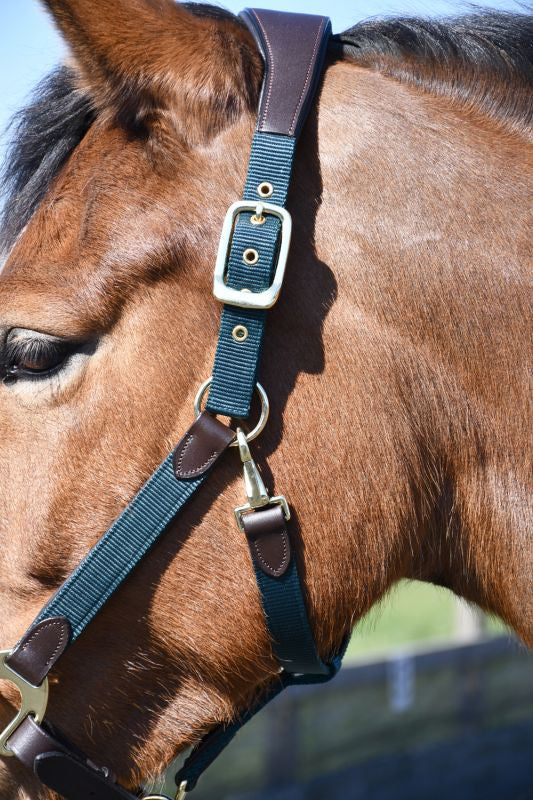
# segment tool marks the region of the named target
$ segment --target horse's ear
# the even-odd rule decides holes
[[[173,0],[43,0],[70,47],[83,85],[92,95],[96,108],[114,113],[119,123],[144,136],[162,124],[172,124],[188,143],[205,140],[256,102],[262,68],[259,56],[249,33],[233,18],[211,8],[203,15],[194,14]]]

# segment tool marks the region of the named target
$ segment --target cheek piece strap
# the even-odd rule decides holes
[[[268,309],[276,302],[282,287],[291,234],[291,216],[285,208],[297,141],[320,83],[332,27],[326,17],[248,9],[240,16],[255,38],[265,63],[264,79],[243,199],[230,208],[224,226],[215,270],[214,295],[223,304],[220,331],[213,372],[197,397],[197,418],[173,452],[163,461],[113,524],[47,604],[14,649],[0,654],[0,677],[16,685],[22,696],[21,710],[0,737],[0,757],[17,757],[41,782],[67,800],[136,800],[145,796],[141,789],[133,792],[120,786],[111,768],[97,766],[44,722],[48,693],[48,674],[201,486],[232,445],[238,448],[244,473],[247,502],[235,511],[236,521],[247,541],[273,649],[280,666],[279,677],[254,705],[231,724],[213,729],[193,750],[163,794],[149,796],[182,800],[204,771],[250,718],[289,685],[329,681],[340,668],[344,645],[332,659],[324,661],[318,653],[291,539],[289,506],[284,496],[269,497],[250,451],[250,443],[268,418],[268,399],[257,378]],[[257,430],[251,434],[235,431],[218,420],[217,415],[247,420],[255,389],[260,392],[263,413]],[[206,410],[201,410],[201,399],[208,392]]]

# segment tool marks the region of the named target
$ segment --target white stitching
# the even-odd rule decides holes
[[[309,65],[303,89],[293,117],[289,131],[291,135],[294,134],[295,124],[297,116],[302,106],[304,97],[309,84],[312,68],[315,62],[320,38],[325,24],[325,20],[322,20],[321,24],[318,30],[313,51],[313,55]]]
[[[39,637],[42,632],[47,628],[54,627],[59,627],[61,630],[61,636],[59,641],[50,657],[45,663],[45,667],[52,664],[57,654],[61,648],[65,640],[65,627],[61,621],[51,621],[41,625],[37,630],[36,629],[33,633],[20,649],[20,653],[24,652],[26,649],[35,638]],[[16,649],[13,654],[16,655]]]
[[[261,553],[257,541],[253,542],[255,552],[260,562],[277,576],[283,572],[288,552],[288,534],[284,528],[282,534],[283,548],[283,555],[281,565],[277,568],[268,563]]]
[[[180,476],[187,476],[203,470],[209,466],[217,456],[219,451],[215,450],[211,456],[206,461],[203,465],[199,465],[187,470],[182,470],[182,464],[187,450],[194,439],[194,435],[190,434],[184,442],[177,464],[176,471]]]
[[[270,41],[268,37],[268,34],[263,25],[261,20],[254,9],[250,9],[255,17],[262,31],[268,50],[271,68],[269,76],[269,81],[267,91],[267,95],[263,112],[261,116],[260,127],[264,124],[268,111],[270,103],[274,78],[275,64]]]

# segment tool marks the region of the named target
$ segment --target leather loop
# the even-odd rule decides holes
[[[322,74],[327,47],[331,34],[331,23],[327,17],[259,9],[246,9],[240,15],[254,36],[265,62],[265,74],[260,105],[257,131],[275,133],[297,138],[302,128],[316,94],[317,86]]]
[[[215,462],[235,438],[235,432],[212,415],[204,410],[177,445],[173,455],[173,466],[176,477],[180,480],[196,479],[201,476],[211,468]]]
[[[41,782],[62,796],[66,800],[138,800],[138,796],[131,793],[117,784],[110,781],[103,772],[95,769],[91,766],[80,761],[71,755],[63,752],[49,752],[38,756],[35,761],[34,772]]]
[[[266,574],[275,578],[279,578],[285,574],[290,563],[291,557],[290,541],[282,508],[278,506],[273,506],[242,516],[242,522],[249,544],[254,564]]]
[[[113,777],[105,768],[100,769],[91,764],[88,759],[77,753],[64,742],[60,741],[31,717],[26,718],[8,741],[8,746],[22,763],[36,775],[42,783],[61,795],[66,800],[139,800],[135,796],[114,782]]]
[[[59,616],[46,619],[31,627],[22,638],[6,660],[6,665],[35,687],[40,685],[68,646],[70,640],[71,630],[68,620],[64,617]]]
[[[27,768],[33,771],[35,759],[44,752],[56,751],[63,750],[63,745],[58,741],[44,728],[35,721],[33,717],[28,716],[21,724],[9,739],[7,744],[9,748]]]

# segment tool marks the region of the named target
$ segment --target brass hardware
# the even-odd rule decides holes
[[[239,343],[245,341],[248,336],[248,329],[243,325],[238,325],[234,327],[232,332],[232,336],[235,341]]]
[[[252,266],[258,262],[259,258],[259,254],[256,249],[251,248],[247,248],[243,253],[243,260],[246,265]]]
[[[259,396],[261,403],[261,414],[258,422],[251,432],[246,434],[247,441],[252,441],[259,436],[264,429],[268,420],[270,411],[270,406],[267,394],[265,390],[261,384],[257,381],[256,386],[256,390]],[[205,395],[212,383],[212,376],[202,383],[197,393],[194,404],[195,415],[198,417],[202,410],[202,403]],[[234,447],[238,444],[236,440],[230,446]]]
[[[19,711],[14,719],[0,734],[0,756],[14,756],[13,752],[7,747],[7,743],[10,738],[28,716],[32,716],[38,724],[43,720],[48,703],[49,685],[46,677],[39,687],[32,685],[7,665],[6,661],[12,651],[8,650],[0,652],[0,679],[5,680],[15,685],[21,695],[21,703]]]
[[[266,218],[264,215],[264,204],[258,203],[255,209],[255,214],[251,216],[250,221],[252,225],[258,226],[262,225],[266,222]]]
[[[236,508],[234,512],[239,529],[244,532],[242,517],[247,513],[266,506],[275,505],[280,505],[286,520],[290,520],[290,510],[285,496],[269,497],[268,493],[258,469],[251,455],[248,442],[249,441],[242,429],[237,428],[237,442],[243,467],[244,480],[247,503]]]
[[[274,204],[240,201],[235,203],[229,208],[223,225],[218,253],[215,268],[213,288],[214,296],[223,303],[243,308],[268,309],[276,303],[282,287],[289,251],[292,229],[292,219],[290,213],[282,207]],[[254,216],[265,221],[267,215],[271,215],[281,220],[281,232],[279,250],[272,284],[265,289],[257,292],[243,292],[228,286],[226,282],[227,262],[232,240],[235,222],[239,214],[250,211],[255,212]]]
[[[257,193],[263,198],[267,198],[271,197],[274,191],[273,185],[269,182],[266,181],[259,184],[257,188]]]
[[[248,337],[248,329],[243,325],[238,325],[234,327],[232,332],[232,336],[235,341],[239,343],[244,342]]]

